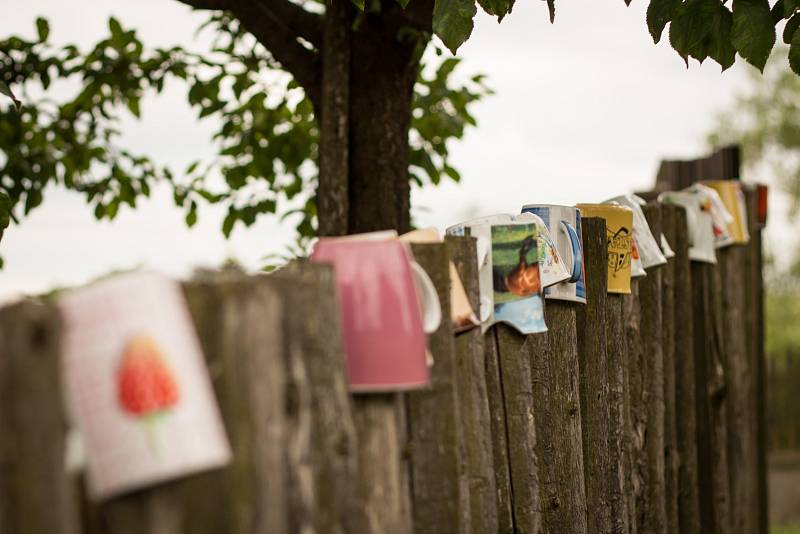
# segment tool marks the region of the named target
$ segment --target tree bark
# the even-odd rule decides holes
[[[348,210],[349,142],[349,101],[351,37],[350,24],[353,8],[351,0],[333,0],[328,3],[324,21],[321,105],[318,114],[320,126],[319,176],[317,200],[319,231],[320,236],[343,235],[347,233]]]
[[[365,12],[358,15],[340,0],[331,3],[324,28],[323,83],[321,103],[317,112],[321,117],[319,189],[317,194],[321,234],[357,233],[394,228],[402,233],[410,229],[409,134],[414,87],[418,73],[420,53],[429,38],[433,4],[431,0],[413,1],[404,11],[396,1],[383,0],[380,13]],[[350,48],[346,59],[342,47]],[[331,83],[344,86],[337,89]]]

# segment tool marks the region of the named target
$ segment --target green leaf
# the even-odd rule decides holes
[[[227,238],[229,237],[232,231],[234,225],[237,219],[235,211],[229,209],[229,211],[225,218],[223,222],[222,229],[223,234]]]
[[[12,202],[10,197],[4,192],[0,191],[0,239],[1,241],[5,229],[9,226],[12,206]]]
[[[0,80],[0,94],[4,95],[12,99],[18,110],[20,106],[19,101],[12,92],[6,83]]]
[[[659,42],[667,23],[672,20],[677,10],[681,3],[681,0],[651,0],[647,10],[647,25],[651,35],[655,43]]]
[[[708,52],[709,56],[720,64],[723,71],[728,69],[734,64],[736,52],[731,42],[731,37],[733,21],[733,17],[730,11],[725,7],[720,4],[719,13],[713,24],[711,33],[712,37]]]
[[[511,13],[514,4],[514,0],[477,0],[481,7],[485,12],[498,18],[499,22],[507,15]]]
[[[783,41],[787,44],[791,44],[793,40],[793,37],[800,26],[800,14],[794,14],[788,21],[784,29],[783,36]]]
[[[763,72],[764,67],[776,40],[775,29],[767,0],[733,0],[733,25],[731,39],[733,45],[743,58]]]
[[[365,0],[352,0],[352,2],[359,10],[363,12],[365,8]]]
[[[185,221],[188,227],[191,228],[196,224],[197,220],[197,206],[195,202],[192,202],[190,209],[186,214]]]
[[[399,4],[405,9],[407,6],[409,2],[409,0],[397,0],[398,4]]]
[[[109,28],[113,37],[119,38],[123,36],[124,32],[121,25],[118,20],[114,17],[110,17],[108,22]]]
[[[140,103],[139,99],[134,97],[128,100],[127,104],[130,111],[136,118],[140,118],[141,115],[140,110]]]
[[[457,50],[470,36],[473,29],[473,20],[477,12],[477,7],[474,0],[436,0],[433,13],[433,29],[436,34],[454,55]]]
[[[50,33],[50,29],[48,21],[41,17],[36,18],[36,26],[39,39],[40,42],[45,42],[48,38]]]
[[[681,55],[688,66],[688,57],[692,57],[701,62],[708,57],[708,51],[714,19],[719,16],[719,9],[720,4],[718,0],[685,0],[677,9],[671,24],[669,35],[671,46]]]
[[[790,48],[789,53],[789,61],[791,69],[797,74],[800,75],[800,32],[796,31],[792,39]]]

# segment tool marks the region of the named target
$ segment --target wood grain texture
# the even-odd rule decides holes
[[[449,258],[445,244],[421,244],[412,246],[415,259],[429,275],[435,286],[440,300],[443,320],[438,330],[429,337],[429,345],[434,361],[429,389],[407,393],[406,400],[408,422],[414,528],[414,533],[469,532],[470,513],[465,464],[462,460],[463,444],[461,407],[456,384],[456,357],[450,313],[450,301]]]
[[[699,484],[698,475],[698,454],[697,413],[695,375],[693,302],[693,292],[691,264],[688,251],[689,243],[686,211],[682,208],[676,208],[675,213],[674,239],[670,243],[676,255],[673,261],[675,268],[675,299],[673,316],[675,335],[675,409],[678,456],[678,520],[680,533],[695,534],[701,532]]]
[[[341,339],[341,331],[333,270],[328,266],[309,263],[295,263],[284,269],[264,278],[281,297],[283,307],[293,312],[284,315],[284,346],[291,358],[296,357],[294,376],[298,377],[290,385],[300,389],[296,384],[304,386],[307,391],[306,403],[311,417],[307,437],[310,442],[309,462],[314,493],[313,522],[317,532],[352,532],[361,529],[355,504],[355,486],[358,468],[356,453],[358,446],[345,368],[345,357]]]
[[[499,533],[515,533],[514,515],[512,509],[512,495],[511,476],[508,446],[509,436],[507,426],[506,413],[500,367],[500,354],[494,329],[488,331],[483,336],[485,360],[485,372],[491,427],[493,459],[497,497],[498,523]]]
[[[528,337],[526,351],[530,359],[530,363],[536,432],[536,455],[538,459],[541,504],[544,532],[587,532],[587,510],[584,474],[579,379],[580,366],[578,360],[575,311],[576,304],[550,300],[546,302],[545,313],[548,332]]]
[[[626,442],[627,454],[630,461],[630,469],[628,493],[629,499],[629,509],[632,531],[637,532],[641,526],[648,472],[646,462],[645,447],[646,417],[646,403],[644,397],[644,384],[645,376],[641,364],[643,357],[643,336],[641,328],[641,312],[639,296],[639,279],[632,279],[631,284],[631,295],[622,295],[623,309],[623,322],[625,335],[627,380],[626,387],[628,398],[626,405],[627,419],[626,424],[627,438]]]
[[[471,515],[471,533],[498,532],[497,489],[493,463],[491,421],[486,376],[486,361],[480,328],[476,327],[455,337],[456,386],[461,409],[461,425],[463,430],[465,455],[463,459],[468,482],[469,500]],[[457,269],[473,309],[478,309],[479,297],[476,242],[474,238],[449,236],[446,241],[449,254]]]
[[[608,533],[626,531],[624,508],[624,489],[618,468],[619,455],[612,455],[609,439],[611,431],[609,374],[606,337],[607,283],[607,249],[605,220],[598,218],[585,218],[581,220],[587,304],[576,306],[576,324],[580,373],[580,392],[581,420],[587,512],[587,532]]]
[[[725,359],[727,410],[727,450],[728,470],[730,475],[731,523],[732,532],[754,533],[758,531],[758,497],[758,468],[757,435],[752,400],[755,395],[755,378],[757,374],[754,368],[748,345],[748,332],[745,315],[745,297],[749,288],[747,282],[746,249],[742,246],[732,246],[719,251],[718,258],[722,292],[722,334],[725,340]]]
[[[664,487],[666,518],[666,533],[679,534],[678,492],[679,484],[679,465],[676,408],[676,336],[675,319],[676,291],[675,284],[676,262],[673,257],[661,269],[662,336],[664,416]],[[675,225],[678,206],[661,204],[661,231],[672,247],[676,237]]]
[[[511,496],[511,502],[515,532],[537,534],[543,529],[540,501],[540,481],[538,469],[537,430],[534,423],[534,396],[531,383],[531,343],[537,336],[524,336],[506,324],[497,324],[491,328],[495,336],[498,349],[500,376],[505,411]]]
[[[752,380],[752,395],[748,410],[751,419],[750,423],[754,429],[757,460],[756,474],[757,478],[758,506],[756,532],[767,534],[769,530],[768,520],[767,445],[767,370],[764,337],[764,293],[762,235],[763,227],[758,221],[757,210],[757,193],[754,189],[745,191],[750,239],[745,251],[746,288],[744,304],[749,366],[753,373]]]
[[[665,492],[664,381],[663,345],[664,341],[661,276],[662,267],[652,267],[647,272],[647,276],[639,280],[639,292],[641,312],[641,326],[643,337],[642,359],[639,364],[643,371],[642,393],[646,411],[644,449],[644,457],[647,472],[645,476],[646,486],[643,493],[643,507],[637,510],[639,517],[637,521],[639,533],[667,534],[667,517]],[[642,207],[653,235],[661,236],[661,212],[658,204],[650,204]]]
[[[613,472],[613,484],[621,489],[620,497],[611,500],[611,516],[615,533],[635,532],[634,502],[632,489],[631,462],[629,434],[630,420],[629,373],[623,311],[623,295],[615,294],[606,294],[605,331],[608,364],[609,402],[609,431],[608,438],[609,462]]]
[[[405,493],[408,489],[404,472],[404,449],[405,431],[403,427],[404,418],[399,394],[361,394],[354,397],[354,416],[358,438],[358,463],[359,467],[356,505],[362,518],[362,531],[373,533],[408,533],[413,531],[411,512],[408,505],[409,496]]]
[[[729,532],[730,518],[729,482],[726,450],[727,444],[725,410],[725,378],[723,360],[724,351],[719,317],[721,313],[720,303],[718,270],[714,265],[697,262],[692,262],[693,307],[694,328],[693,332],[695,357],[699,490],[700,498],[701,532],[718,533]]]
[[[37,534],[49,532],[75,534],[81,531],[76,486],[65,470],[65,437],[66,423],[60,374],[60,342],[61,325],[58,313],[53,307],[33,300],[0,309],[0,533]]]

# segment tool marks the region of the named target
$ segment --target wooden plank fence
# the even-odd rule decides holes
[[[524,336],[502,324],[483,335],[476,329],[455,336],[447,321],[428,340],[434,361],[430,388],[406,394],[352,395],[347,392],[332,270],[325,265],[297,263],[270,275],[214,274],[185,284],[185,292],[207,361],[235,458],[226,468],[180,479],[95,504],[85,501],[80,472],[67,469],[65,454],[68,423],[61,395],[59,370],[60,320],[51,302],[31,300],[0,310],[0,532],[17,534],[254,533],[360,534],[365,533],[766,533],[763,358],[761,312],[753,282],[760,279],[760,228],[751,220],[751,245],[720,250],[717,267],[689,262],[685,212],[678,207],[649,204],[645,213],[657,236],[663,230],[677,256],[636,282],[631,296],[606,294],[606,229],[602,219],[583,220],[588,305],[546,302],[547,334]],[[445,243],[413,246],[416,258],[432,277],[448,318],[448,261],[454,261],[474,306],[478,300],[476,248],[472,238],[448,238]]]

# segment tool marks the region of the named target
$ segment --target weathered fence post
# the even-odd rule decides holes
[[[305,381],[293,377],[289,384],[290,392],[307,389],[306,405],[310,413],[310,428],[307,436],[311,443],[309,455],[314,491],[314,523],[317,533],[367,531],[357,518],[355,489],[358,471],[357,456],[358,444],[345,368],[345,360],[333,271],[329,267],[306,263],[292,263],[285,269],[263,278],[280,295],[285,318],[283,329],[284,346],[294,367],[302,370],[291,375],[299,374]],[[299,398],[290,396],[290,401]],[[307,439],[301,434],[298,439]]]
[[[434,360],[430,387],[424,390],[411,392],[406,395],[411,472],[414,530],[418,534],[446,532],[469,532],[470,511],[465,468],[462,459],[463,442],[461,409],[456,384],[456,358],[450,314],[449,258],[445,244],[419,244],[412,247],[416,261],[425,269],[436,287],[442,309],[442,323],[436,332],[429,337],[429,346]]]
[[[491,424],[493,457],[497,497],[498,523],[500,532],[515,532],[514,514],[512,507],[511,469],[509,455],[509,437],[506,419],[506,412],[500,368],[500,355],[494,330],[490,330],[483,335],[486,370],[485,375]]]
[[[701,533],[698,467],[697,411],[695,374],[693,302],[692,293],[691,262],[689,256],[689,237],[686,211],[678,206],[675,210],[674,234],[670,235],[670,227],[666,228],[666,236],[675,253],[675,257],[671,260],[675,268],[674,320],[675,350],[675,409],[678,455],[678,520],[680,534],[692,534]]]
[[[611,466],[614,470],[614,483],[622,488],[620,500],[612,500],[612,518],[617,532],[636,532],[635,515],[635,504],[632,487],[632,467],[630,445],[630,408],[629,373],[623,314],[624,308],[623,296],[618,294],[606,294],[605,324],[609,393],[609,413],[610,427],[608,442]]]
[[[701,509],[701,531],[705,533],[730,533],[730,512],[725,405],[725,377],[723,364],[724,352],[721,326],[718,321],[721,310],[716,301],[720,300],[720,287],[717,267],[708,263],[692,262],[692,270],[695,368],[696,376],[696,391],[699,489]]]
[[[637,507],[638,517],[642,520],[637,523],[639,533],[667,533],[667,519],[665,489],[664,394],[663,331],[661,287],[661,267],[654,267],[647,271],[647,276],[639,280],[639,294],[641,310],[641,329],[643,336],[643,350],[639,364],[643,372],[642,392],[646,413],[644,441],[644,458],[646,465],[646,470],[643,506],[641,510]],[[653,236],[661,236],[661,212],[658,204],[650,204],[642,207]]]
[[[611,427],[610,420],[610,393],[608,375],[606,335],[607,279],[607,249],[605,220],[598,218],[585,218],[581,220],[587,304],[578,307],[576,313],[576,324],[580,370],[580,387],[581,423],[583,442],[584,474],[586,488],[587,532],[598,533],[628,532],[624,522],[624,515],[618,516],[613,515],[624,509],[622,480],[618,474],[617,465],[609,443]]]
[[[0,532],[19,534],[61,533],[76,534],[80,531],[77,503],[76,486],[65,471],[65,419],[60,372],[60,321],[54,307],[37,302],[28,301],[0,310]]]
[[[750,190],[745,192],[747,204],[748,222],[750,241],[746,248],[745,257],[746,267],[745,284],[746,290],[744,306],[748,341],[749,367],[753,373],[753,388],[748,410],[752,417],[751,424],[754,424],[756,435],[758,505],[758,533],[768,534],[767,436],[767,408],[766,403],[767,395],[766,362],[764,335],[764,296],[762,234],[763,224],[759,221],[758,208],[758,191]]]
[[[676,347],[675,312],[675,284],[676,262],[673,257],[661,269],[662,329],[663,381],[664,409],[664,472],[665,483],[666,531],[670,534],[679,534],[678,497],[679,478],[678,471],[679,462],[676,411],[676,377],[675,373]],[[677,206],[665,204],[661,206],[661,230],[670,243],[674,243]]]
[[[627,425],[626,446],[630,462],[628,496],[632,531],[637,533],[642,526],[642,517],[647,479],[647,470],[644,447],[646,424],[646,402],[643,397],[644,387],[644,371],[642,364],[643,341],[641,327],[641,311],[639,293],[639,279],[632,279],[631,284],[631,294],[622,295],[624,335],[626,350],[626,364],[627,376],[626,389],[628,397],[627,408]]]
[[[471,514],[471,533],[476,534],[499,532],[496,483],[493,463],[491,423],[486,378],[484,347],[480,328],[476,327],[455,337],[456,387],[460,404],[465,454],[463,459],[468,483],[469,503]],[[474,238],[448,236],[446,242],[449,254],[457,269],[473,309],[479,309],[479,299],[476,243]]]
[[[523,336],[506,324],[496,324],[487,335],[494,336],[497,350],[507,435],[511,504],[514,523],[514,532],[538,534],[542,528],[541,491],[538,469],[542,463],[537,462],[537,429],[534,424],[534,395],[531,384],[531,370],[530,341],[537,336]]]
[[[718,266],[721,278],[722,306],[722,334],[725,342],[727,420],[727,450],[730,479],[731,532],[754,533],[758,531],[759,514],[758,487],[758,451],[756,423],[752,400],[756,394],[756,383],[757,371],[754,367],[755,359],[751,358],[745,314],[745,296],[750,289],[747,278],[746,247],[735,245],[718,251]]]
[[[536,455],[539,472],[541,508],[544,532],[562,532],[587,533],[587,509],[584,476],[579,377],[576,331],[576,304],[548,299],[545,306],[545,317],[549,332],[526,337],[525,356],[529,358],[531,375],[536,438]],[[516,490],[512,474],[512,487]],[[501,354],[506,349],[501,345]]]

